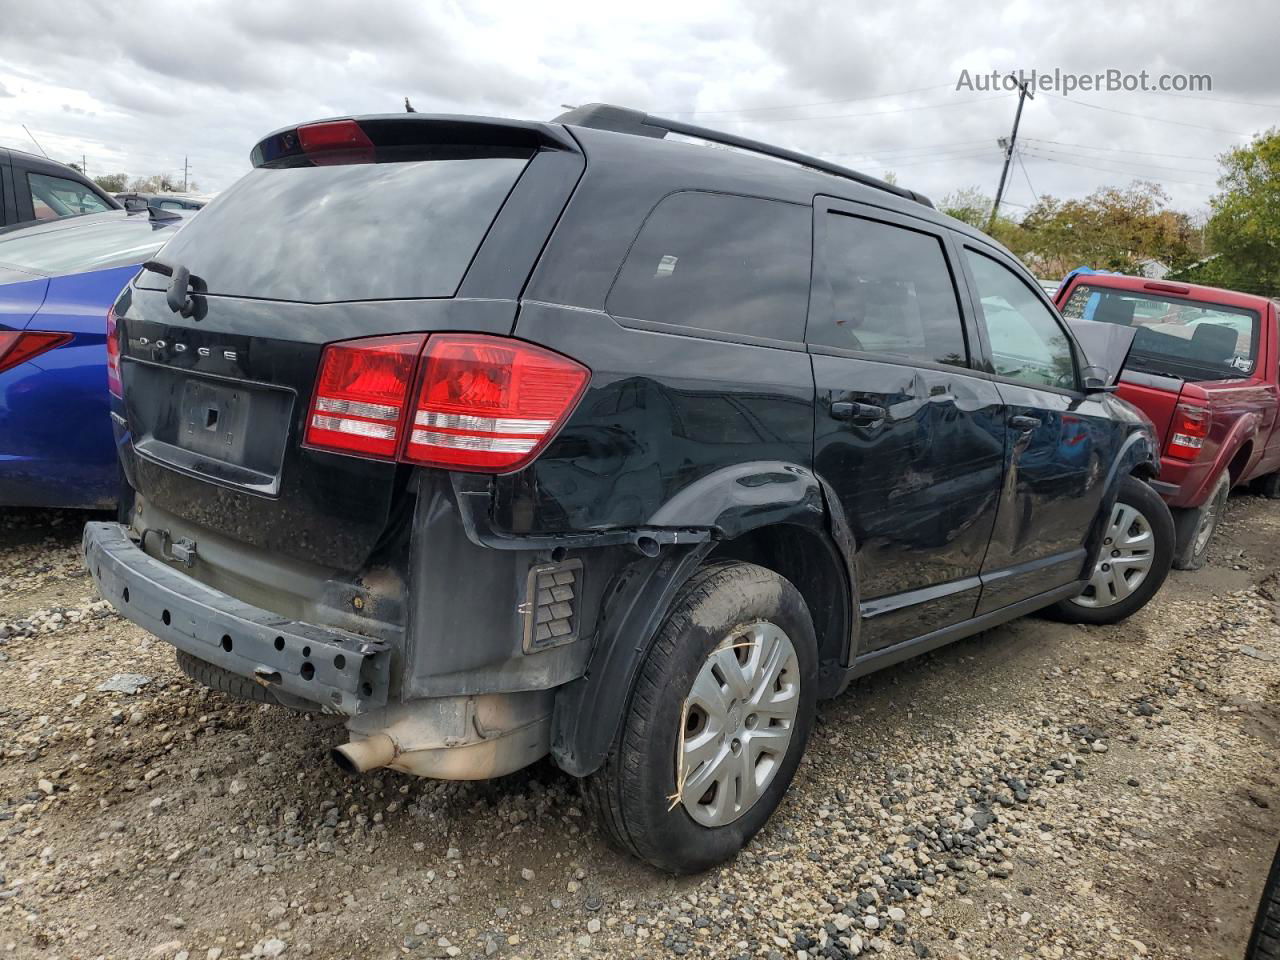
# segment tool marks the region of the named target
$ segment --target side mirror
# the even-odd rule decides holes
[[[1111,382],[1112,378],[1109,371],[1099,366],[1085,366],[1081,372],[1084,393],[1110,393],[1117,391],[1117,386]]]
[[[149,207],[147,201],[141,198],[133,197],[127,198],[123,201],[126,211],[133,212],[146,211]]]

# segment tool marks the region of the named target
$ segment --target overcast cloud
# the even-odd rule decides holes
[[[1182,209],[1203,210],[1215,186],[1217,154],[1280,122],[1280,5],[1273,0],[1156,3],[986,4],[915,0],[888,3],[749,0],[614,6],[598,2],[457,4],[385,0],[155,3],[0,0],[0,145],[35,151],[23,123],[56,160],[87,158],[89,173],[181,174],[185,155],[202,189],[222,190],[246,170],[251,145],[275,128],[328,116],[398,111],[406,94],[418,110],[551,119],[566,104],[606,101],[682,116],[837,160],[877,175],[893,170],[901,183],[936,197],[973,184],[993,194],[1002,158],[995,139],[1009,132],[1017,96],[954,90],[959,73],[1016,69],[1211,74],[1213,91],[1192,96],[1150,93],[1077,93],[1066,99],[1038,94],[1023,112],[1024,167],[1015,164],[1007,196],[1011,204],[1026,205],[1037,195],[1075,196],[1140,177],[1160,182]]]

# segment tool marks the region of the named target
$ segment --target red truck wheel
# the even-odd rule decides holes
[[[1203,566],[1207,557],[1208,546],[1224,513],[1231,486],[1231,478],[1225,471],[1218,480],[1206,502],[1199,507],[1174,510],[1174,518],[1176,533],[1176,548],[1173,565],[1177,570],[1195,570]]]

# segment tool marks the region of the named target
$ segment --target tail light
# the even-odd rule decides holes
[[[1206,408],[1183,404],[1178,404],[1175,410],[1166,449],[1167,455],[1189,461],[1197,459],[1200,454],[1205,439],[1208,435],[1210,423],[1210,411]]]
[[[106,329],[107,377],[109,393],[119,398],[123,395],[120,371],[120,347],[118,338],[116,317],[113,306],[108,309]]]
[[[424,335],[411,335],[376,337],[331,344],[325,348],[309,415],[304,442],[309,446],[393,460],[400,448],[408,399]]]
[[[307,124],[297,128],[299,146],[315,165],[337,165],[353,163],[372,163],[376,157],[374,145],[362,128],[353,120],[338,120]]]
[[[556,434],[584,392],[591,373],[578,362],[541,347],[502,337],[465,334],[420,334],[347,341],[325,347],[304,443],[313,448],[457,470],[500,473],[518,471],[537,457]]]
[[[72,340],[74,335],[65,332],[23,331],[1,331],[0,336],[0,372],[4,372]]]

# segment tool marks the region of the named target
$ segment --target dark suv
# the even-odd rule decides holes
[[[788,786],[808,739],[817,704],[865,673],[1037,609],[1078,622],[1114,622],[1145,604],[1166,576],[1174,536],[1168,510],[1146,482],[1159,463],[1151,424],[1109,391],[1035,281],[1010,254],[909,191],[806,156],[617,108],[591,106],[544,123],[414,114],[323,121],[274,132],[253,149],[253,170],[177,235],[116,301],[110,343],[118,444],[134,496],[128,522],[86,526],[86,561],[102,592],[123,614],[177,647],[180,666],[196,680],[243,697],[347,716],[351,739],[334,758],[353,772],[384,766],[436,778],[493,778],[547,756],[579,778],[607,833],[624,848],[668,871],[696,871],[733,855],[762,825]],[[669,131],[720,141],[718,148],[662,139]]]

